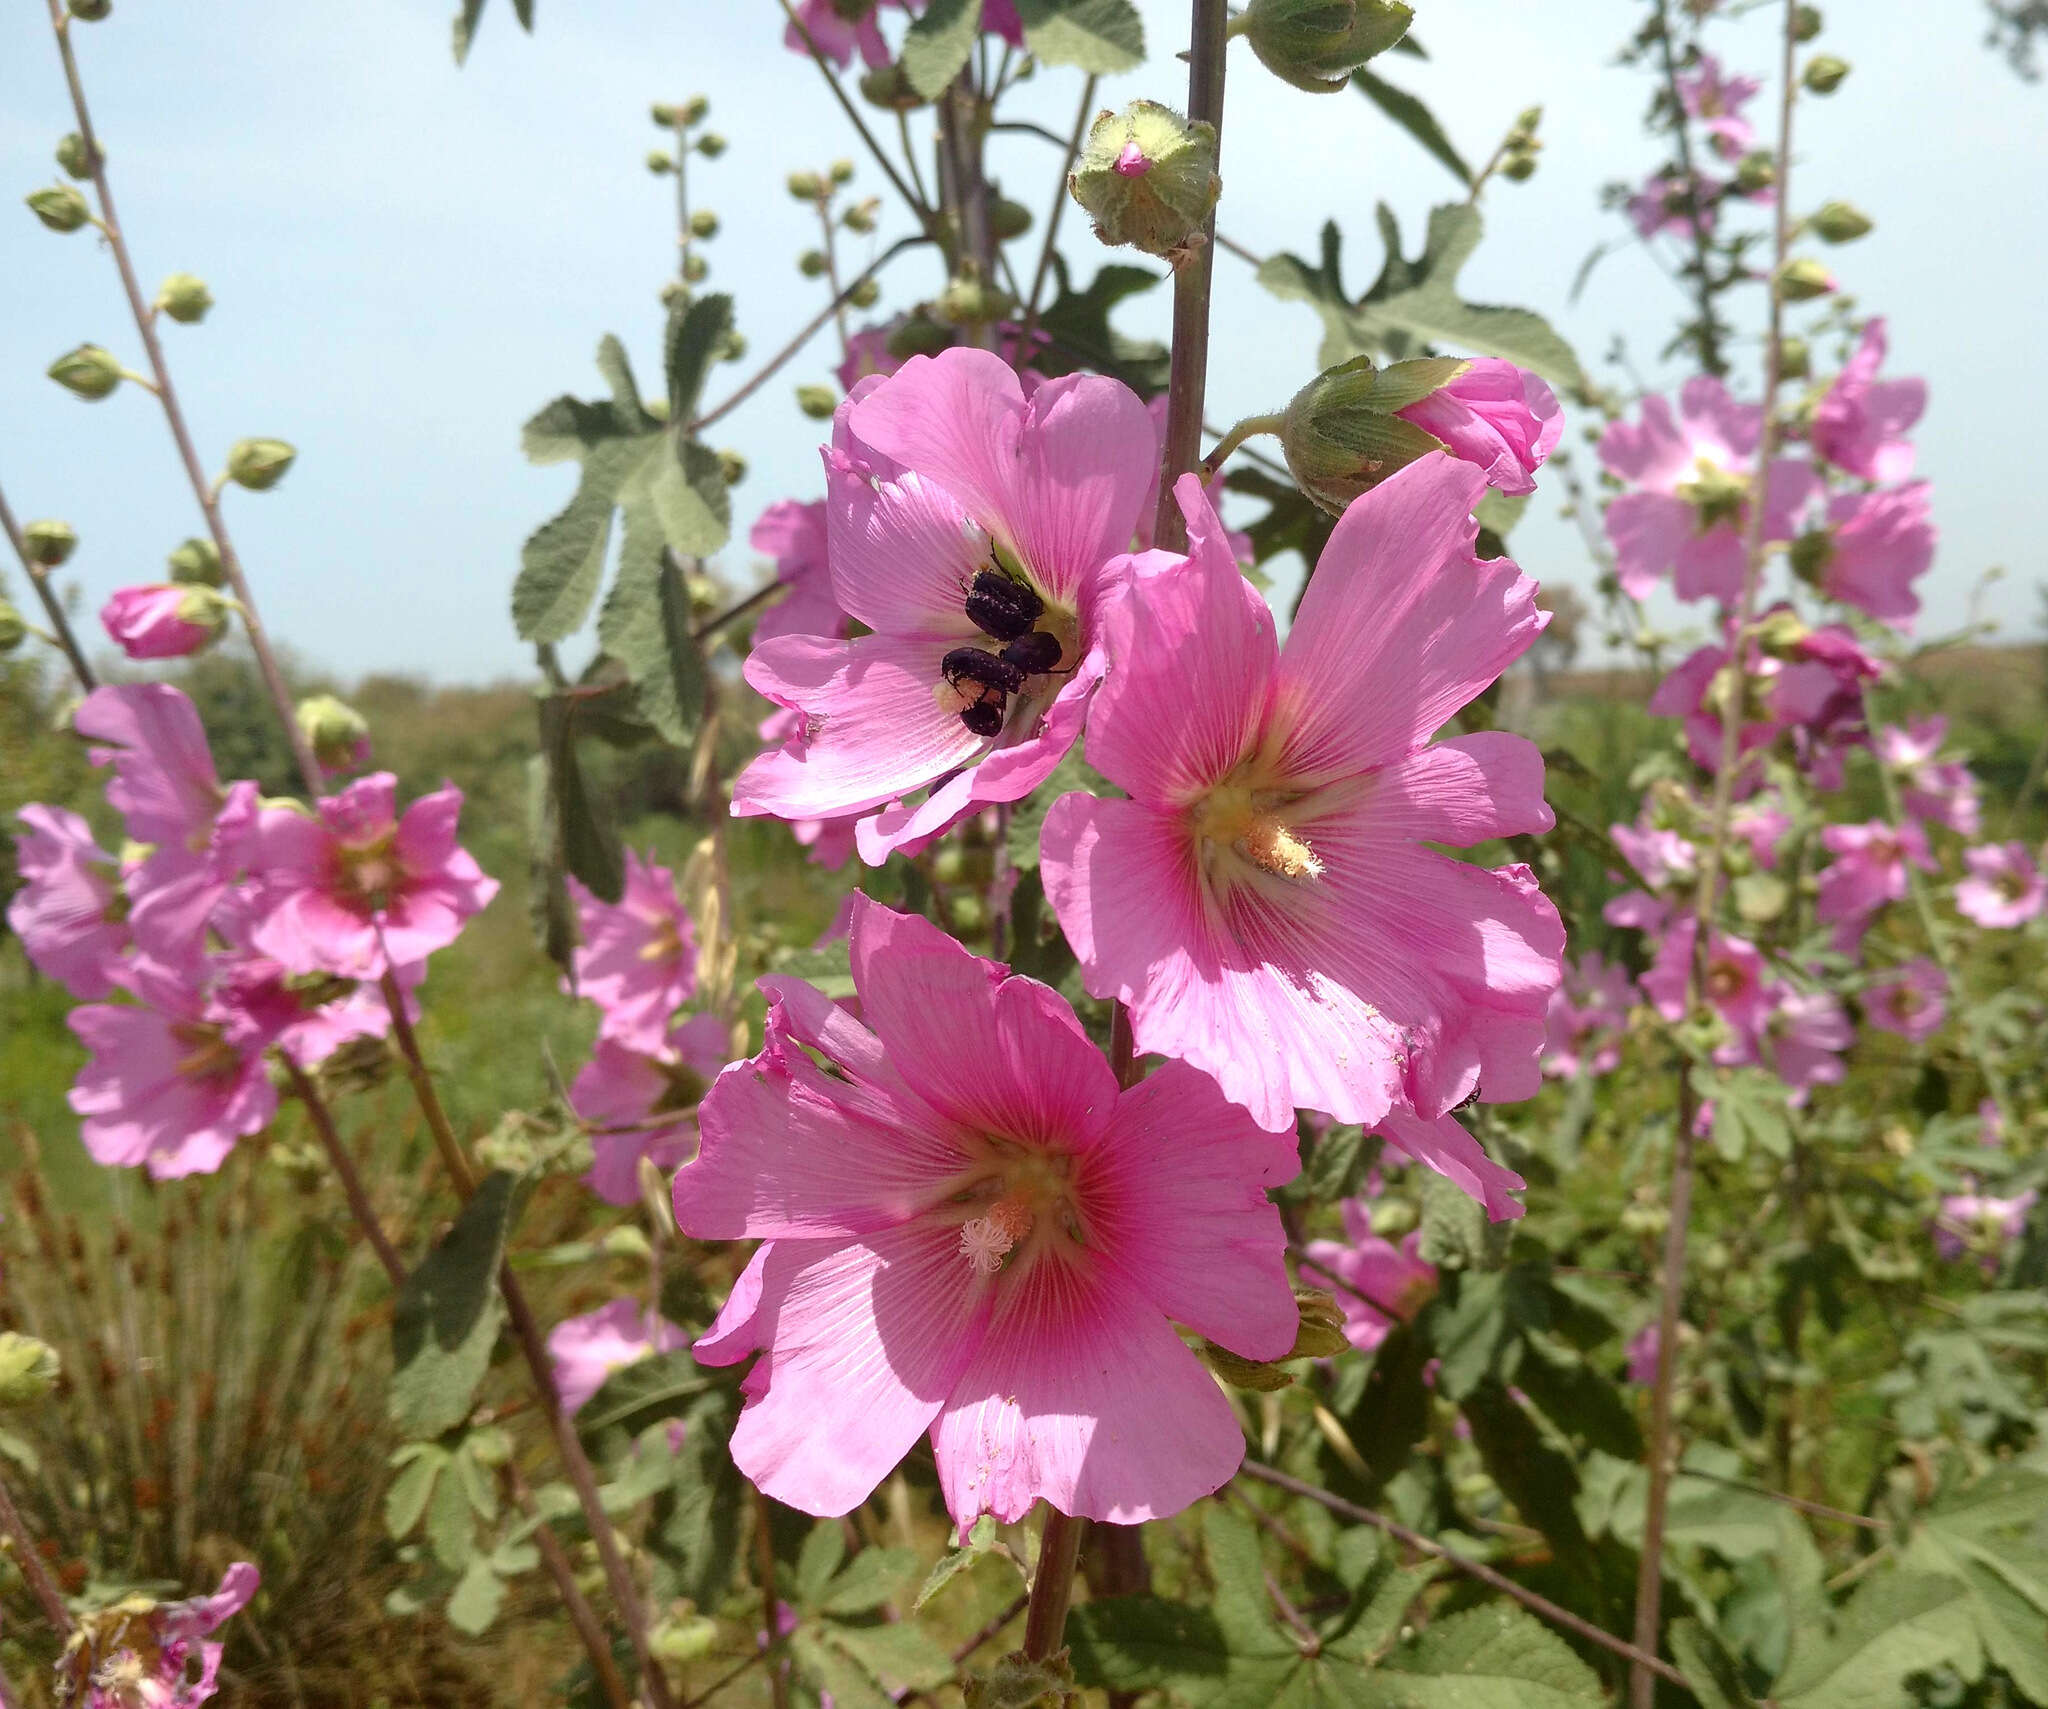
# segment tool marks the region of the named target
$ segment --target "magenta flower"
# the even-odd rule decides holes
[[[1858,347],[1816,408],[1809,438],[1816,454],[1844,472],[1872,482],[1895,483],[1910,478],[1915,452],[1904,434],[1920,419],[1926,405],[1926,382],[1918,379],[1879,381],[1875,376],[1887,353],[1885,321],[1876,317],[1866,325]]]
[[[1692,882],[1698,873],[1698,850],[1691,840],[1674,830],[1655,824],[1651,808],[1644,807],[1635,825],[1611,825],[1609,837],[1650,889],[1663,890],[1675,884]]]
[[[1547,1078],[1602,1077],[1618,1066],[1633,996],[1633,983],[1627,969],[1593,952],[1566,966],[1564,981],[1550,997],[1541,1070]]]
[[[856,897],[850,957],[864,1025],[800,980],[763,979],[770,1006],[763,1053],[723,1073],[703,1106],[701,1153],[675,1177],[677,1226],[694,1239],[766,1239],[696,1353],[701,1363],[731,1364],[760,1346],[730,1451],[762,1492],[814,1515],[841,1515],[863,1501],[928,1429],[947,1506],[963,1534],[984,1511],[1014,1522],[1041,1496],[1065,1514],[1132,1523],[1177,1512],[1229,1481],[1244,1444],[1232,1408],[1168,1319],[1252,1360],[1278,1359],[1293,1345],[1298,1318],[1284,1263],[1284,1231],[1265,1191],[1297,1172],[1295,1140],[1265,1134],[1191,1066],[1173,1061],[1126,1092],[1057,993],[972,955],[929,924]]]
[[[581,942],[573,957],[574,991],[598,1005],[602,1014],[599,1035],[635,1052],[654,1053],[662,1049],[672,1017],[696,988],[697,949],[692,922],[676,890],[673,874],[649,857],[627,851],[624,890],[618,904],[604,904],[572,877],[568,882],[576,904]]]
[[[1535,492],[1534,474],[1560,440],[1565,420],[1553,392],[1541,378],[1500,359],[1476,359],[1456,378],[1422,400],[1394,412],[1444,443],[1451,456],[1480,468],[1490,486],[1506,494],[1525,495]]]
[[[754,628],[754,644],[788,633],[842,637],[849,626],[835,599],[827,554],[826,509],[823,501],[801,502],[783,499],[765,510],[748,536],[752,548],[774,560],[778,580],[790,590],[763,613]]]
[[[1508,560],[1477,561],[1471,507],[1486,488],[1478,469],[1447,458],[1422,458],[1352,503],[1334,528],[1282,651],[1269,610],[1236,570],[1214,513],[1191,476],[1175,488],[1189,522],[1190,558],[1150,554],[1109,616],[1115,667],[1092,714],[1087,756],[1130,800],[1070,794],[1052,806],[1042,833],[1042,878],[1092,994],[1128,1004],[1137,1048],[1192,1062],[1271,1131],[1292,1130],[1297,1106],[1374,1126],[1407,1109],[1424,1129],[1475,1091],[1496,1102],[1534,1095],[1548,999],[1561,978],[1562,924],[1526,866],[1480,869],[1429,849],[1549,828],[1539,751],[1522,737],[1491,732],[1431,743],[1432,734],[1524,652],[1544,624],[1532,583]]]
[[[843,0],[801,0],[796,9],[796,21],[785,26],[784,43],[790,51],[807,56],[811,50],[805,39],[806,31],[817,52],[844,71],[857,52],[870,70],[889,64],[889,49],[880,29],[877,14],[880,4],[904,5],[904,0],[855,0],[850,6]]]
[[[1710,935],[1700,994],[1737,1041],[1752,1041],[1766,1021],[1774,1000],[1763,956],[1749,940],[1716,931]],[[1687,980],[1696,942],[1697,922],[1688,916],[1675,922],[1659,947],[1652,966],[1641,975],[1639,984],[1661,1016],[1672,1023],[1685,1018]],[[1754,1060],[1746,1049],[1742,1060]]]
[[[1861,998],[1862,1009],[1869,1024],[1917,1043],[1923,1042],[1941,1028],[1946,1016],[1947,978],[1929,958],[1919,957],[1904,963],[1868,984]]]
[[[1679,74],[1676,80],[1680,99],[1687,117],[1701,121],[1715,152],[1724,159],[1735,160],[1754,149],[1756,139],[1753,126],[1742,115],[1742,108],[1760,91],[1761,81],[1755,78],[1725,75],[1714,55],[1701,54],[1694,68]]]
[[[839,441],[828,454],[828,523],[834,587],[840,608],[873,631],[849,641],[786,634],[754,648],[746,679],[775,704],[801,712],[804,726],[779,750],[756,757],[734,783],[733,812],[805,820],[863,814],[858,833],[862,858],[879,865],[892,850],[942,831],[983,803],[1020,800],[1047,777],[1076,737],[1107,658],[1102,641],[1102,604],[1117,581],[1159,453],[1143,403],[1118,381],[1074,374],[1046,382],[1027,395],[1015,372],[990,352],[961,348],[911,360],[892,378],[864,382],[841,408]]]
[[[100,620],[109,635],[131,659],[145,660],[184,657],[210,646],[222,633],[227,623],[228,604],[221,594],[208,587],[173,584],[149,584],[118,589],[101,609]]]
[[[268,1040],[231,1037],[230,1015],[190,973],[138,957],[128,963],[122,981],[140,1001],[135,1004],[93,1004],[72,1009],[66,1021],[90,1054],[68,1097],[71,1108],[84,1118],[80,1135],[88,1154],[105,1166],[146,1166],[153,1179],[168,1179],[218,1170],[238,1138],[260,1132],[276,1111],[276,1096],[262,1058]]]
[[[1936,534],[1929,515],[1929,485],[1923,481],[1892,488],[1838,495],[1828,502],[1829,544],[1819,583],[1826,596],[1853,606],[1903,632],[1910,631],[1920,608],[1911,584],[1932,567]]]
[[[692,1150],[695,1112],[708,1086],[730,1059],[730,1029],[712,1014],[695,1014],[678,1021],[653,1051],[642,1051],[613,1038],[599,1037],[591,1058],[570,1088],[570,1102],[578,1117],[592,1129],[593,1164],[583,1179],[603,1201],[628,1206],[639,1199],[639,1164],[644,1156],[665,1172],[683,1162]]]
[[[1980,1254],[1980,1266],[1986,1274],[1995,1274],[2004,1248],[2019,1240],[2025,1233],[2027,1219],[2038,1199],[2038,1190],[2030,1188],[2012,1197],[2001,1197],[1978,1192],[1943,1197],[1933,1230],[1936,1247],[1942,1257],[1954,1262],[1973,1250]]]
[[[1914,719],[1905,727],[1887,725],[1878,730],[1873,739],[1873,749],[1884,764],[1897,770],[1908,772],[1936,758],[1946,738],[1947,724],[1945,716],[1937,715],[1924,719]]]
[[[1718,378],[1701,375],[1687,381],[1681,392],[1676,420],[1662,396],[1644,398],[1639,423],[1615,421],[1603,432],[1598,451],[1606,468],[1631,488],[1608,503],[1605,521],[1620,584],[1632,597],[1641,599],[1669,571],[1678,598],[1734,601],[1742,587],[1749,490],[1761,433],[1761,408],[1737,403]],[[1789,540],[1817,482],[1812,469],[1805,461],[1781,458],[1772,463],[1766,487],[1765,540]]]
[[[1754,1050],[1725,1057],[1716,1052],[1716,1061],[1728,1065],[1754,1059],[1769,1067],[1791,1090],[1793,1107],[1801,1106],[1813,1085],[1841,1083],[1847,1072],[1839,1054],[1853,1044],[1854,1030],[1840,1002],[1827,991],[1801,991],[1777,982],[1768,989],[1769,1005],[1753,1042]]]
[[[1954,899],[1958,911],[1981,926],[1994,929],[2017,927],[2040,915],[2048,898],[2048,884],[2025,847],[2016,841],[1967,848],[1963,855],[1970,874],[1955,886]]]
[[[71,1709],[193,1709],[217,1695],[217,1677],[224,1645],[204,1640],[251,1601],[261,1583],[259,1570],[249,1562],[236,1562],[227,1569],[215,1594],[163,1605],[136,1594],[82,1616],[56,1665],[59,1702]]]
[[[412,802],[400,819],[395,812],[396,779],[389,773],[374,773],[321,800],[311,814],[295,806],[265,809],[252,839],[251,863],[258,886],[260,916],[251,935],[255,947],[294,973],[330,972],[347,978],[376,979],[393,965],[420,961],[456,940],[465,921],[488,903],[499,887],[454,840],[462,793],[452,785]]]
[[[612,1373],[653,1354],[678,1350],[688,1345],[689,1334],[631,1297],[616,1299],[596,1311],[562,1320],[549,1333],[546,1344],[563,1413],[572,1415],[579,1411]]]
[[[1691,240],[1696,227],[1711,237],[1717,215],[1717,203],[1727,184],[1704,174],[1695,173],[1692,180],[1698,200],[1697,218],[1687,193],[1687,181],[1683,174],[1671,170],[1654,174],[1627,199],[1625,210],[1637,235],[1645,241],[1665,232]]]
[[[1361,1352],[1374,1352],[1397,1322],[1408,1323],[1437,1292],[1437,1268],[1419,1258],[1420,1230],[1411,1231],[1398,1246],[1372,1232],[1369,1209],[1360,1199],[1346,1199],[1339,1205],[1346,1236],[1344,1241],[1316,1240],[1306,1243],[1304,1277],[1308,1284],[1332,1292],[1345,1315],[1344,1335]]]
[[[1778,796],[1759,794],[1748,801],[1736,804],[1729,814],[1729,834],[1746,846],[1753,862],[1759,867],[1768,870],[1776,867],[1779,844],[1792,828],[1792,819],[1784,812]]]
[[[1822,922],[1858,926],[1886,904],[1904,899],[1908,891],[1908,862],[1926,872],[1934,869],[1924,833],[1910,821],[1896,828],[1875,819],[1859,825],[1831,824],[1822,828],[1821,843],[1837,859],[1820,874],[1814,915]]]
[[[114,976],[131,942],[126,899],[115,878],[113,858],[99,848],[85,819],[70,810],[31,802],[17,814],[24,829],[15,842],[15,860],[23,885],[9,905],[6,918],[32,964],[82,1002],[102,998],[114,990]]]

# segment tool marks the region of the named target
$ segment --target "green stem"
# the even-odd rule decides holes
[[[1205,479],[1212,478],[1226,459],[1250,438],[1265,435],[1277,436],[1281,434],[1285,419],[1284,414],[1278,412],[1245,418],[1232,426],[1222,437],[1202,461],[1201,471]]]
[[[1039,1554],[1028,1603],[1023,1651],[1028,1660],[1044,1661],[1061,1648],[1084,1521],[1060,1512],[1047,1503],[1041,1535]]]

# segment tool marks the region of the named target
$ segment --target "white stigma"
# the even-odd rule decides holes
[[[1004,1257],[1015,1245],[1014,1237],[991,1217],[977,1217],[964,1223],[961,1230],[959,1250],[977,1274],[990,1275],[1000,1270]]]

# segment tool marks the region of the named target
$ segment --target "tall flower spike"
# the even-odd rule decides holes
[[[1173,1062],[1125,1091],[1059,994],[974,956],[929,924],[854,896],[850,959],[864,1025],[800,980],[763,979],[771,1007],[762,1055],[724,1071],[703,1106],[701,1154],[675,1177],[676,1223],[691,1238],[766,1240],[695,1352],[700,1362],[730,1365],[760,1347],[731,1449],[736,1463],[767,1495],[815,1515],[839,1515],[860,1504],[928,1430],[946,1503],[963,1535],[983,1512],[1014,1522],[1041,1496],[1067,1514],[1130,1523],[1177,1512],[1228,1481],[1242,1459],[1243,1436],[1228,1401],[1169,1324],[1175,1321],[1249,1359],[1277,1359],[1292,1347],[1299,1317],[1284,1266],[1284,1231],[1265,1191],[1297,1172],[1295,1141],[1263,1133],[1190,1066]]]

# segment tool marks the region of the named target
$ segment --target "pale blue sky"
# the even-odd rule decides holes
[[[308,659],[348,674],[379,667],[467,681],[525,669],[505,608],[520,541],[567,496],[570,470],[529,468],[518,451],[519,422],[555,393],[598,389],[590,356],[601,333],[616,330],[651,376],[658,344],[657,288],[672,263],[671,185],[644,172],[647,101],[709,90],[730,152],[696,177],[726,229],[710,250],[757,355],[774,348],[822,299],[792,264],[815,230],[780,180],[858,149],[812,72],[782,51],[773,0],[541,0],[538,34],[525,38],[495,0],[467,69],[448,56],[449,0],[356,0],[334,7],[228,0],[173,6],[118,0],[112,21],[77,32],[123,218],[146,280],[183,268],[207,278],[220,304],[203,327],[166,327],[174,370],[210,455],[245,432],[294,440],[302,460],[277,492],[231,497],[233,524],[272,626]],[[2017,635],[2036,625],[2039,400],[2048,394],[2048,347],[2037,333],[2048,161],[2048,97],[1980,48],[1980,9],[1860,0],[1831,6],[1827,45],[1856,66],[1839,95],[1803,105],[1794,204],[1843,196],[1876,216],[1876,234],[1831,256],[1847,286],[1890,317],[1895,371],[1929,374],[1934,398],[1919,438],[1943,536],[1922,632],[1958,623],[1983,570],[2008,567],[1983,607]],[[1464,277],[1467,296],[1545,312],[1595,369],[1616,331],[1651,373],[1677,308],[1671,285],[1640,250],[1609,257],[1575,306],[1565,300],[1581,259],[1619,224],[1598,210],[1598,185],[1656,163],[1638,124],[1646,84],[1609,61],[1641,4],[1427,0],[1416,25],[1434,61],[1389,60],[1389,74],[1427,96],[1468,156],[1482,157],[1521,107],[1545,105],[1543,168],[1531,182],[1488,191],[1486,241]],[[109,263],[89,237],[45,234],[17,199],[52,176],[50,149],[71,121],[40,5],[0,8],[0,481],[21,515],[69,517],[86,539],[75,565],[91,608],[121,583],[148,578],[198,521],[150,399],[135,390],[87,407],[42,378],[50,359],[84,339],[135,355]],[[1346,225],[1354,291],[1378,264],[1370,209],[1385,198],[1411,233],[1453,181],[1354,94],[1311,98],[1280,85],[1239,49],[1231,61],[1221,226],[1251,249],[1310,252],[1326,215]],[[1211,416],[1274,408],[1313,371],[1318,329],[1306,308],[1274,302],[1221,256]],[[776,497],[817,493],[816,429],[793,410],[790,383],[825,377],[830,334],[715,433],[753,465],[735,497],[742,527]],[[1154,58],[1145,70],[1106,82],[1101,99],[1182,98],[1182,4],[1143,0]],[[1589,564],[1548,493],[1516,533],[1515,556],[1539,579],[1585,582]],[[995,161],[1007,191],[1043,214],[1058,156],[1042,141],[1002,138]],[[1041,72],[1025,105],[1057,130],[1070,124],[1080,78]],[[1754,15],[1719,32],[1727,60],[1764,65],[1769,21]],[[905,257],[878,313],[932,291],[929,260]],[[1127,331],[1164,330],[1165,291],[1127,313]],[[1066,229],[1084,272],[1100,255],[1077,218]],[[738,581],[752,576],[742,543],[724,561]],[[715,376],[717,397],[751,364]]]

